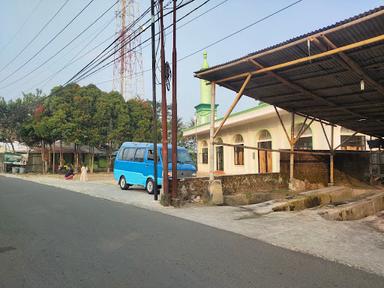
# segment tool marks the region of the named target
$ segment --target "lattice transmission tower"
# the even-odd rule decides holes
[[[121,0],[120,5],[116,5],[115,13],[116,33],[116,37],[121,36],[118,43],[115,47],[113,77],[113,90],[119,90],[126,101],[133,98],[144,96],[143,62],[142,55],[140,30],[140,23],[135,23],[136,18],[139,14],[139,6],[136,0]]]

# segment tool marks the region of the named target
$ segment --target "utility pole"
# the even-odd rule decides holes
[[[158,161],[157,138],[157,110],[156,87],[156,64],[155,31],[155,26],[154,3],[155,0],[151,0],[151,34],[152,42],[151,40],[152,48],[152,85],[153,119],[153,138],[154,160],[154,200],[158,200],[158,182],[157,184],[158,176]]]
[[[172,199],[175,199],[177,196],[177,62],[176,39],[176,0],[173,0],[173,40],[172,63]]]
[[[166,198],[170,197],[169,196],[168,181],[168,156],[167,125],[167,107],[166,90],[165,67],[165,62],[164,39],[164,29],[163,0],[159,0],[160,12],[160,41],[161,51],[160,55],[161,61],[161,80],[162,102],[162,142],[163,176],[163,182],[162,184],[163,192]]]

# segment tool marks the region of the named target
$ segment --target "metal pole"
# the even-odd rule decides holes
[[[177,196],[177,61],[176,38],[176,0],[173,0],[173,40],[172,63],[172,120],[172,199],[175,199]]]
[[[292,183],[294,176],[294,147],[295,143],[294,130],[295,114],[293,113],[291,113],[291,129],[290,146],[290,182]]]
[[[169,190],[168,189],[168,152],[167,129],[167,107],[165,75],[165,62],[164,39],[164,30],[163,0],[159,0],[160,12],[160,34],[161,56],[160,54],[161,60],[161,80],[162,102],[161,106],[162,110],[162,147],[163,177],[163,181],[162,186],[164,195],[168,195]]]
[[[330,144],[331,148],[330,161],[330,185],[333,186],[334,184],[334,148],[333,150],[334,144],[334,126],[332,126],[331,129],[331,139]]]
[[[210,133],[209,154],[209,180],[212,181],[214,180],[214,138],[215,130],[214,132],[215,120],[215,91],[216,89],[215,82],[211,82],[211,100],[210,129]]]
[[[153,138],[154,160],[154,200],[158,200],[158,166],[157,168],[158,162],[157,137],[157,110],[156,87],[156,58],[155,35],[155,26],[154,3],[155,0],[151,0],[151,14],[152,20],[151,27],[152,61],[152,94],[153,116]]]

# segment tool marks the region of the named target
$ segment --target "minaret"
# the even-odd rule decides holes
[[[211,94],[211,86],[207,80],[200,79],[200,104],[196,106],[195,105],[196,115],[196,126],[206,124],[210,122],[210,114],[211,108],[210,104]],[[207,53],[205,50],[203,53],[203,63],[201,69],[202,70],[209,68],[208,62],[207,59]],[[215,111],[216,114],[218,104],[216,104]]]

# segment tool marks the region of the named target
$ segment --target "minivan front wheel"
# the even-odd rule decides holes
[[[153,194],[154,192],[154,183],[153,179],[149,178],[150,179],[147,179],[145,188],[148,194]]]
[[[124,176],[121,176],[119,181],[119,185],[122,191],[123,190],[127,190],[129,187],[129,185],[128,185]]]

